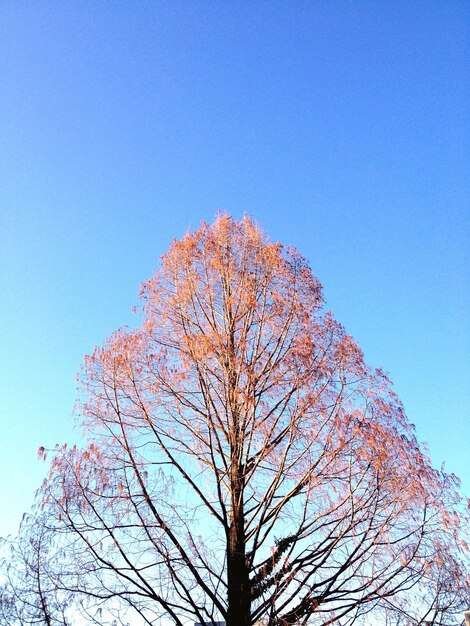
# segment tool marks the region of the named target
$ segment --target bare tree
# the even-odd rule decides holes
[[[224,619],[228,626],[249,626],[262,619],[269,626],[345,624],[380,618],[406,624],[453,624],[468,591],[466,525],[454,479],[432,468],[384,372],[366,367],[360,348],[330,313],[324,313],[321,288],[303,257],[294,250],[272,242],[248,217],[239,222],[223,214],[213,223],[173,243],[153,278],[141,287],[143,323],[137,330],[121,329],[86,359],[82,377],[83,395],[79,406],[90,442],[86,449],[57,449],[42,497],[82,546],[79,560],[84,582],[76,590],[102,601],[130,606],[150,625],[165,615],[181,626],[188,618],[204,624]]]
[[[44,515],[25,515],[19,530],[18,538],[14,540],[2,540],[3,557],[0,569],[0,613],[1,623],[7,626],[20,626],[42,624],[49,626],[69,626],[72,624],[66,616],[71,596],[57,586],[57,568],[61,560],[61,554],[56,543],[57,534],[44,524]]]

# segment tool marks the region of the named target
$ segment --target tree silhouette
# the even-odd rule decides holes
[[[75,592],[113,603],[125,603],[151,625],[164,615],[180,626],[189,618],[203,624],[222,619],[230,626],[250,626],[261,619],[268,626],[347,624],[369,619],[398,624],[453,624],[467,592],[465,526],[454,478],[434,469],[421,448],[385,373],[367,368],[360,348],[330,313],[324,312],[321,288],[303,257],[293,249],[274,243],[247,216],[240,222],[221,214],[211,226],[205,224],[172,245],[154,276],[141,287],[142,323],[137,330],[121,329],[86,359],[81,379],[83,391],[79,407],[90,440],[86,449],[57,448],[42,498],[81,547],[76,554],[83,577]]]
[[[5,626],[29,625],[70,626],[71,622],[67,614],[67,609],[70,605],[71,595],[57,585],[59,563],[64,560],[56,541],[57,537],[55,528],[46,526],[44,515],[24,515],[19,531],[18,536],[15,540],[2,540],[1,547],[4,556],[0,563],[0,623]]]

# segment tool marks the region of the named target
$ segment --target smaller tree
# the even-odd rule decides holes
[[[42,507],[34,508],[31,514],[25,514],[16,539],[0,539],[0,626],[70,626],[86,624],[100,626],[130,626],[124,615],[126,611],[117,603],[104,605],[101,597],[93,593],[81,593],[81,580],[84,574],[83,568],[84,562],[81,540],[69,532],[64,532],[60,515],[56,517],[48,515],[43,511]]]
[[[20,626],[44,624],[48,626],[70,626],[71,622],[66,614],[70,603],[70,594],[58,584],[61,559],[61,552],[58,546],[58,538],[57,529],[47,525],[45,515],[25,515],[21,524],[17,540],[2,540],[4,556],[1,563],[0,574],[0,615],[1,623],[10,626]]]

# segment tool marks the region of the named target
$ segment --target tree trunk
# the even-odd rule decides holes
[[[240,431],[240,414],[237,399],[237,387],[235,337],[234,321],[231,303],[232,291],[229,280],[225,284],[226,292],[225,311],[229,333],[229,340],[227,369],[228,395],[231,419],[230,430],[230,450],[231,454],[230,469],[230,522],[227,552],[227,572],[228,594],[227,626],[251,626],[251,595],[248,566],[245,551],[245,528],[244,509],[245,469],[243,463],[243,435]]]
[[[251,608],[249,575],[245,552],[244,520],[243,505],[243,479],[239,480],[239,484],[232,493],[232,504],[228,543],[227,560],[228,596],[227,626],[251,626]]]

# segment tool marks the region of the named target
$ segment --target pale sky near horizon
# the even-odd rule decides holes
[[[0,276],[2,295],[0,314],[1,367],[0,386],[0,537],[14,532],[48,469],[36,459],[37,447],[77,439],[72,418],[77,372],[84,356],[120,326],[137,323],[130,312],[142,281],[149,277],[173,239],[223,209],[238,218],[248,212],[274,239],[298,247],[324,286],[328,307],[360,343],[369,364],[388,370],[420,439],[428,442],[433,463],[461,476],[465,493],[470,496],[469,427],[470,385],[469,206],[470,120],[470,5],[466,2],[275,2],[41,2],[4,0],[0,6]]]

